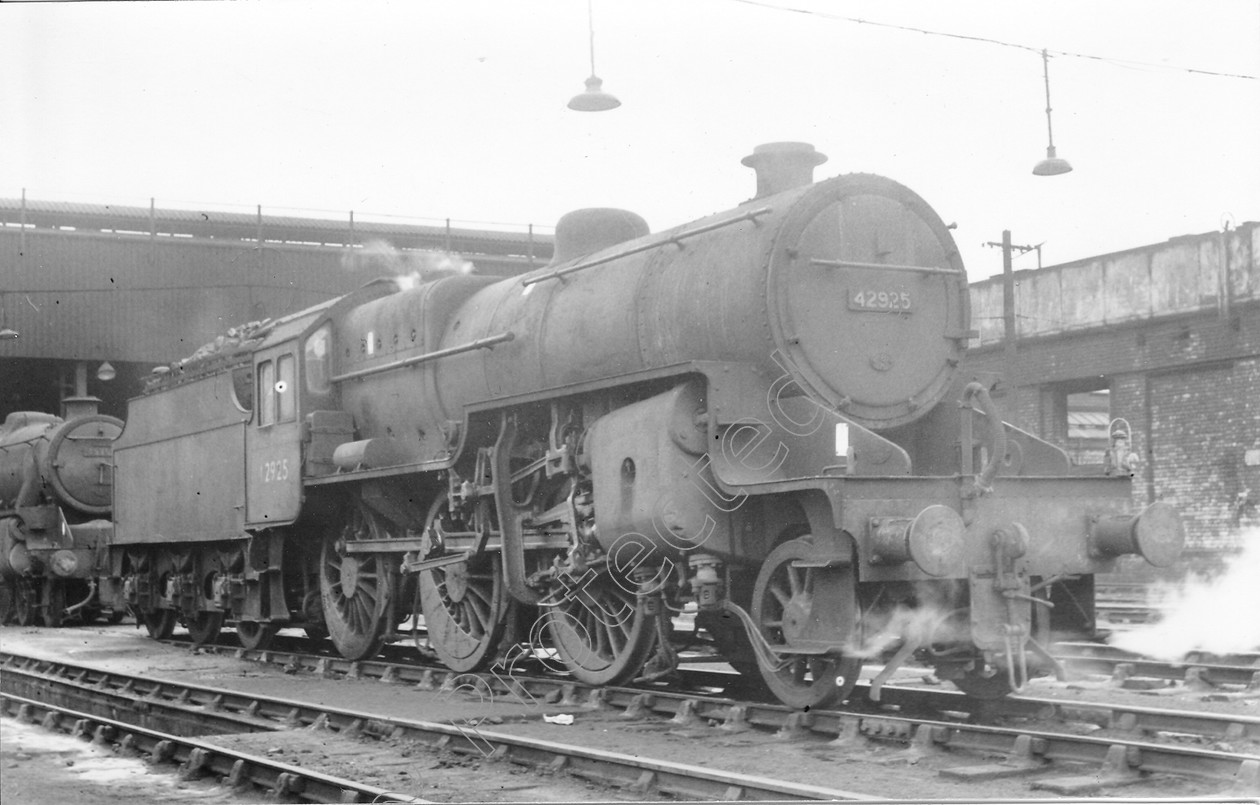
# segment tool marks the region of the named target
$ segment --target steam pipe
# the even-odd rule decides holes
[[[1004,424],[987,390],[983,384],[973,381],[965,387],[962,397],[962,405],[969,405],[973,396],[977,402],[975,408],[985,415],[989,428],[989,438],[988,443],[989,457],[981,472],[976,476],[970,487],[964,490],[963,496],[967,498],[979,497],[992,491],[992,483],[1006,454],[1006,436]]]

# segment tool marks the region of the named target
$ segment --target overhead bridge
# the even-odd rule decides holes
[[[35,409],[57,412],[62,397],[71,396],[89,363],[88,391],[106,400],[102,410],[121,414],[139,379],[154,365],[178,360],[237,325],[284,315],[351,291],[383,275],[469,270],[488,275],[513,275],[549,263],[554,248],[551,227],[520,226],[513,230],[379,217],[367,220],[353,213],[330,217],[272,214],[258,207],[251,213],[0,198],[0,330],[11,337],[0,339],[0,411]],[[108,360],[118,380],[97,382],[92,376]]]

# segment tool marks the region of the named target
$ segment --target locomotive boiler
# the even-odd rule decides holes
[[[1161,503],[1131,512],[1129,479],[1073,476],[1064,452],[1002,421],[990,396],[995,378],[969,375],[960,366],[970,334],[967,278],[949,229],[920,196],[888,178],[854,173],[814,183],[811,171],[826,158],[805,144],[760,145],[744,162],[758,172],[757,197],[725,212],[653,235],[635,214],[585,209],[560,220],[552,264],[517,277],[447,276],[410,285],[387,279],[283,319],[254,325],[168,371],[130,405],[128,425],[116,445],[115,588],[158,635],[182,621],[202,640],[233,620],[244,644],[261,646],[284,624],[327,635],[345,657],[367,658],[406,623],[424,625],[431,649],[451,668],[468,672],[514,656],[545,657],[587,684],[614,684],[673,666],[670,613],[693,605],[698,627],[733,665],[792,706],[818,706],[849,694],[864,658],[888,659],[874,692],[896,665],[914,656],[975,695],[1001,695],[1054,666],[1046,648],[1053,633],[1093,629],[1093,576],[1133,552],[1160,566],[1175,560],[1184,537],[1178,513]]]
[[[41,623],[57,627],[66,616],[91,617],[101,613],[95,597],[96,577],[102,569],[110,529],[109,516],[112,502],[112,478],[111,443],[123,429],[120,419],[97,414],[93,406],[73,401],[65,419],[38,411],[9,413],[0,429],[0,583],[7,588],[13,617],[21,626]]]

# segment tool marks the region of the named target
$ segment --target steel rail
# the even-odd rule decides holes
[[[223,777],[226,784],[234,788],[253,785],[270,790],[275,797],[290,797],[309,802],[380,802],[425,803],[429,801],[288,764],[266,757],[231,749],[203,740],[160,731],[125,721],[79,711],[51,703],[0,692],[0,714],[8,715],[15,706],[14,717],[27,722],[38,722],[47,729],[58,730],[66,720],[73,721],[72,735],[89,736],[100,743],[118,741],[121,751],[148,753],[156,762],[177,762],[185,774],[191,776],[214,774]]]
[[[941,748],[1005,754],[1015,757],[1032,752],[1038,760],[1108,763],[1114,747],[1121,747],[1126,763],[1134,770],[1171,773],[1215,780],[1234,781],[1246,763],[1260,764],[1260,755],[1237,754],[1145,740],[1145,734],[1164,731],[1243,740],[1260,734],[1260,718],[1019,696],[996,702],[978,702],[960,693],[886,686],[882,704],[907,710],[924,704],[938,711],[972,711],[979,705],[994,714],[1050,717],[1089,722],[1133,736],[1099,738],[1032,729],[999,727],[923,718],[877,710],[858,712],[816,710],[804,714],[781,705],[641,688],[593,688],[561,679],[510,674],[461,674],[447,670],[375,661],[354,661],[281,652],[234,649],[237,658],[279,663],[292,672],[305,670],[324,677],[374,678],[393,683],[412,683],[425,690],[449,690],[478,676],[493,695],[540,702],[547,701],[574,708],[620,708],[642,717],[666,717],[682,725],[718,721],[733,729],[751,726],[791,736],[817,735],[831,738],[909,743],[922,749]]]
[[[57,706],[103,718],[113,718],[117,713],[130,712],[139,725],[179,735],[244,733],[278,729],[275,719],[247,708],[222,708],[223,702],[212,697],[192,697],[177,690],[165,695],[162,685],[123,676],[94,675],[83,669],[73,676],[57,680]],[[49,691],[49,677],[45,669],[56,668],[55,664],[37,661],[23,664],[4,663],[0,689],[5,694],[26,699],[39,699]]]
[[[1260,741],[1260,717],[1020,695],[985,703],[955,691],[889,685],[880,704],[896,710],[970,713],[983,716],[1057,718],[1066,721],[1091,723],[1104,728],[1136,733],[1170,732],[1230,740],[1244,739]],[[202,649],[231,654],[240,659],[279,665],[291,672],[306,672],[321,676],[379,680],[389,683],[414,684],[424,689],[436,689],[462,675],[434,664],[392,662],[384,660],[351,661],[342,658],[273,650],[252,650],[223,646],[206,646]],[[782,705],[740,701],[694,692],[678,692],[649,685],[606,688],[604,703],[625,708],[636,695],[652,692],[657,712],[673,717],[681,701],[710,699],[718,710],[737,704],[745,708],[745,716],[751,725],[780,730],[793,710]],[[577,706],[589,701],[595,689],[564,678],[490,672],[480,674],[497,693],[527,692],[533,699],[560,698]],[[698,687],[714,687],[739,680],[737,675],[699,671],[683,675]],[[858,715],[878,716],[886,710],[874,705],[860,710],[868,683],[859,683],[852,700]]]
[[[1185,654],[1178,662],[1183,665],[1198,665],[1202,664],[1232,666],[1260,670],[1260,651],[1252,651],[1221,653],[1202,650],[1193,650]],[[1143,657],[1131,651],[1105,643],[1083,641],[1077,642],[1062,641],[1052,644],[1052,651],[1071,651],[1082,652],[1095,656],[1114,657],[1128,659]]]
[[[1089,643],[1057,643],[1052,650],[1057,658],[1076,669],[1090,672],[1112,674],[1120,665],[1127,665],[1132,675],[1174,680],[1186,679],[1188,675],[1210,684],[1250,685],[1260,682],[1260,653],[1243,653],[1220,655],[1202,651],[1192,651],[1178,661],[1162,661],[1143,656],[1105,644]]]
[[[695,799],[824,800],[866,800],[875,798],[864,794],[755,776],[493,732],[484,729],[389,717],[302,702],[151,677],[144,678],[65,662],[0,652],[0,696],[19,700],[6,692],[15,671],[42,675],[47,685],[81,692],[126,690],[142,705],[136,708],[140,717],[172,701],[258,718],[270,718],[289,727],[324,727],[340,734],[412,741],[465,754],[480,753],[483,757],[558,771],[643,793],[650,790]],[[180,738],[181,742],[208,753],[196,762],[209,765],[222,749],[207,742]],[[162,735],[118,720],[129,711],[121,709],[111,727]],[[286,773],[306,775],[307,770],[286,766]],[[103,717],[84,713],[77,716],[104,723]],[[225,752],[237,759],[253,762],[241,753]],[[35,702],[22,697],[22,704]]]

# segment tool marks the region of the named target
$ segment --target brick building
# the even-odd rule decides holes
[[[1207,233],[1043,269],[1012,273],[1013,311],[1003,302],[1007,279],[1000,277],[972,284],[973,324],[980,333],[967,358],[970,368],[997,371],[1004,377],[1002,394],[997,397],[1008,420],[1068,449],[1070,421],[1086,395],[1109,398],[1108,418],[1123,418],[1131,425],[1134,452],[1140,457],[1134,484],[1135,504],[1165,499],[1185,512],[1188,529],[1187,558],[1192,566],[1211,567],[1221,554],[1239,550],[1247,526],[1259,524],[1260,482],[1260,224],[1252,222],[1225,232]],[[1078,472],[1102,472],[1102,467],[1083,465]],[[1015,333],[1008,339],[1005,324],[1013,319]]]

